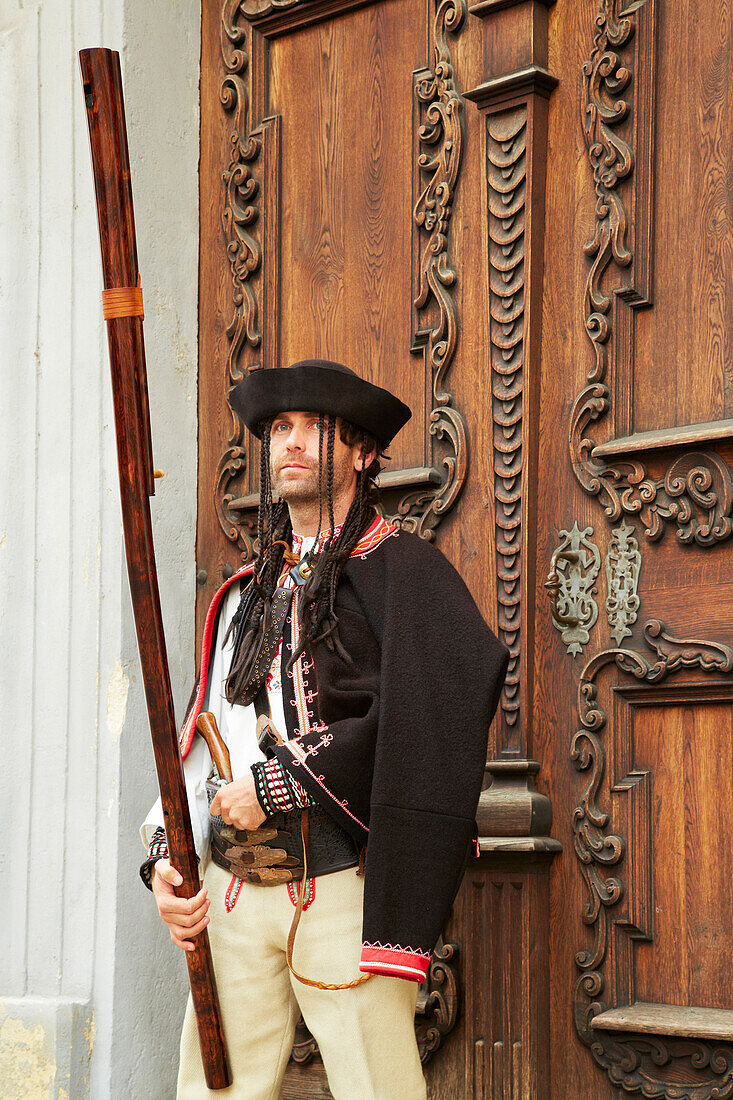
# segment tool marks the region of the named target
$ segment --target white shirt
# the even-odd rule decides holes
[[[230,754],[233,780],[247,774],[253,763],[266,759],[258,746],[256,731],[257,718],[254,705],[230,704],[226,698],[224,684],[230,667],[233,647],[232,636],[223,647],[222,643],[241,598],[240,584],[232,584],[222,602],[212,652],[212,662],[202,709],[212,713]],[[208,799],[205,785],[212,768],[211,758],[202,737],[194,736],[191,748],[184,762],[184,773],[196,849],[202,864],[208,854],[211,825]],[[281,650],[279,646],[267,679],[267,692],[273,724],[284,739],[288,737],[280,678]],[[164,826],[161,801],[159,797],[139,829],[146,852],[155,829]],[[293,535],[293,551],[302,558],[315,544],[315,535],[303,538]],[[289,575],[283,583],[285,587],[294,587]],[[319,539],[320,547],[328,534],[322,534]]]

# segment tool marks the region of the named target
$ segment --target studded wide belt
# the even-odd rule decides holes
[[[248,882],[263,885],[275,885],[303,878],[304,865],[301,826],[303,810],[298,809],[269,816],[256,830],[239,830],[223,823],[221,817],[214,818],[211,848],[212,859],[217,865]],[[355,843],[348,833],[324,810],[316,805],[309,807],[308,876],[314,877],[355,866],[359,863],[359,855]]]

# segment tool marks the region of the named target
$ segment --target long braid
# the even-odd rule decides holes
[[[357,475],[356,493],[337,538],[332,536],[317,557],[313,572],[303,588],[300,604],[301,645],[295,650],[288,663],[289,668],[307,646],[323,640],[350,664],[352,660],[341,645],[338,635],[338,617],[335,610],[336,595],[341,574],[359,539],[373,519],[373,507],[369,499],[371,481],[365,470],[360,470]]]
[[[326,485],[327,493],[327,503],[330,535],[326,546],[330,547],[333,541],[335,524],[334,518],[333,495],[334,465],[334,454],[336,421],[336,417],[330,416],[328,424],[327,449]]]
[[[323,549],[315,558],[313,571],[302,589],[299,614],[302,642],[288,660],[288,669],[306,648],[322,640],[348,663],[353,663],[338,637],[338,619],[335,609],[337,589],[342,572],[360,538],[374,518],[375,479],[381,468],[376,458],[367,470],[358,470],[355,495],[338,535],[334,535],[335,523],[333,494],[336,417],[328,417],[324,476],[324,436],[325,416],[319,418],[319,514],[317,544],[323,520],[323,494],[324,484],[330,533]],[[239,606],[224,640],[234,633],[234,650],[226,687],[227,698],[232,703],[240,699],[247,686],[268,623],[272,596],[283,569],[284,546],[279,543],[291,544],[292,528],[287,504],[282,500],[273,506],[270,464],[270,433],[272,420],[268,420],[261,428],[260,481],[260,500],[257,525],[258,545],[253,580],[243,591]],[[343,422],[340,437],[351,446],[354,441],[353,434],[359,430]],[[362,439],[362,457],[372,449],[373,442],[359,432],[357,437]]]
[[[240,695],[246,685],[259,649],[259,643],[264,632],[260,628],[269,618],[271,600],[282,566],[283,546],[273,544],[281,540],[290,545],[292,530],[288,509],[284,501],[273,507],[270,465],[270,419],[262,426],[260,461],[260,496],[257,521],[258,545],[252,582],[243,589],[239,605],[226,632],[224,643],[234,634],[232,661],[226,683],[226,696],[231,703]]]

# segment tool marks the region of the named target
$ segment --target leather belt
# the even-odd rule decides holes
[[[302,809],[270,815],[256,830],[243,831],[223,823],[221,817],[214,818],[211,851],[213,861],[219,866],[247,882],[263,885],[274,885],[302,879],[304,868],[303,843],[301,832]],[[359,853],[351,836],[321,807],[311,806],[309,810],[308,877],[314,877],[355,866],[359,863]]]

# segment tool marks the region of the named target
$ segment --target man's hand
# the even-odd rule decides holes
[[[151,886],[161,918],[168,927],[172,943],[185,951],[194,951],[195,945],[190,941],[210,923],[207,913],[210,904],[206,889],[202,888],[197,895],[190,899],[180,898],[175,895],[174,886],[182,884],[183,878],[167,859],[160,859],[155,863]]]
[[[262,809],[256,795],[254,776],[249,771],[245,776],[219,789],[211,804],[210,811],[213,816],[221,816],[225,824],[232,825],[238,829],[247,830],[255,829],[266,819],[266,815]]]

